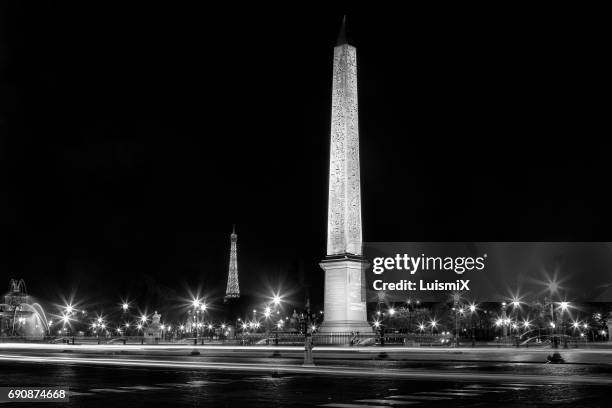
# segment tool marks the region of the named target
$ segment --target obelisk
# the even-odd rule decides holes
[[[365,268],[367,264],[362,256],[362,238],[359,147],[356,48],[350,44],[347,34],[345,17],[334,49],[329,183],[328,214],[327,257],[319,264],[325,272],[324,305],[324,321],[320,328],[320,332],[372,332],[367,320],[365,290]]]

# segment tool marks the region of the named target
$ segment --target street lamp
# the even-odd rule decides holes
[[[470,303],[468,307],[470,314],[471,332],[472,338],[472,347],[475,347],[475,329],[474,316],[477,309],[476,304],[474,303]]]
[[[432,335],[434,330],[437,326],[437,321],[432,319],[430,322],[431,329],[432,331]]]

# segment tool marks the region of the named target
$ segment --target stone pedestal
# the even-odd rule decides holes
[[[373,330],[367,319],[365,277],[365,270],[369,264],[363,258],[355,256],[346,255],[337,257],[328,257],[319,264],[325,272],[324,305],[324,321],[319,329],[319,333],[346,333],[350,332],[371,333]]]

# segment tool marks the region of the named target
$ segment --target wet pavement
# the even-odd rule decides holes
[[[152,407],[246,406],[250,407],[319,406],[342,408],[421,406],[490,406],[494,404],[498,407],[550,406],[594,407],[607,405],[612,379],[612,353],[608,350],[560,350],[568,364],[545,364],[546,357],[552,350],[461,350],[334,349],[316,348],[315,355],[316,368],[302,368],[303,352],[298,348],[167,348],[52,346],[4,346],[0,347],[0,386],[61,386],[70,388],[70,401],[66,404],[47,403],[47,406],[94,407],[101,406]],[[29,405],[4,403],[0,407]]]
[[[214,406],[219,407],[299,407],[314,406],[344,408],[419,406],[436,407],[490,406],[494,404],[498,407],[553,406],[590,407],[607,406],[610,386],[573,384],[540,384],[519,381],[515,382],[427,381],[372,377],[346,378],[337,376],[292,374],[286,375],[239,373],[199,370],[175,370],[148,368],[104,367],[85,365],[14,363],[2,362],[1,366],[0,386],[62,386],[70,388],[70,401],[65,404],[46,404],[42,406],[95,407],[149,407],[153,406],[180,407]],[[567,375],[571,375],[571,369],[558,366],[549,366],[543,369],[567,371]],[[22,407],[27,405],[7,403],[0,405]]]

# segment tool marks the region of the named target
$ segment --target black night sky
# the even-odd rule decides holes
[[[289,290],[310,281],[315,304],[321,302],[323,273],[317,265],[325,253],[332,53],[343,10],[218,12],[143,3],[138,6],[22,4],[2,5],[0,179],[0,287],[12,277],[25,278],[30,294],[54,302],[76,290],[76,299],[91,304],[101,300],[114,305],[127,296],[152,308],[168,299],[187,298],[190,289],[220,299],[225,289],[232,223],[237,225],[241,289],[247,293],[270,294],[273,289]],[[369,241],[401,241],[612,240],[611,162],[604,138],[608,138],[609,62],[603,27],[577,16],[559,18],[550,14],[476,16],[436,10],[380,13],[363,10],[348,13],[349,32],[358,50],[364,240]]]

